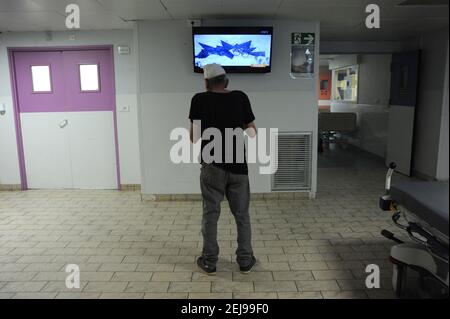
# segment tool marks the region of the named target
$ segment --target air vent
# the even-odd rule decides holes
[[[278,169],[276,173],[272,175],[272,191],[301,190],[310,190],[311,184],[311,166],[312,144],[312,134],[309,132],[302,132],[286,133],[280,132],[273,136],[276,145]]]

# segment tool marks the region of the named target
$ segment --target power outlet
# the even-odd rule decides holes
[[[128,106],[123,106],[120,108],[120,112],[130,112],[130,106],[126,105]]]

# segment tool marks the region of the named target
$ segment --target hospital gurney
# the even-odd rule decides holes
[[[449,276],[449,187],[448,182],[407,181],[398,183],[391,187],[391,178],[395,168],[395,164],[391,164],[386,177],[386,194],[380,198],[380,209],[393,212],[392,219],[395,225],[406,232],[412,242],[406,243],[399,239],[392,233],[386,230],[380,232],[383,236],[398,243],[391,248],[390,259],[393,265],[393,276],[392,283],[397,296],[401,297],[407,294],[408,281],[411,277],[407,274],[413,270],[418,276],[418,289],[424,292],[427,297],[441,297],[448,298]]]

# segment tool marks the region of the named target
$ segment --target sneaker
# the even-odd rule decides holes
[[[244,267],[240,266],[240,272],[244,274],[246,274],[250,273],[252,269],[256,263],[256,259],[253,255],[252,258],[252,259],[249,265]]]
[[[212,267],[205,264],[204,259],[203,257],[198,257],[197,262],[198,267],[204,272],[208,275],[215,275],[216,273],[216,267]]]

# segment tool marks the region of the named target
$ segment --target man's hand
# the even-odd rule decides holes
[[[251,122],[245,126],[245,131],[249,137],[254,138],[257,134],[257,128],[254,122]]]

